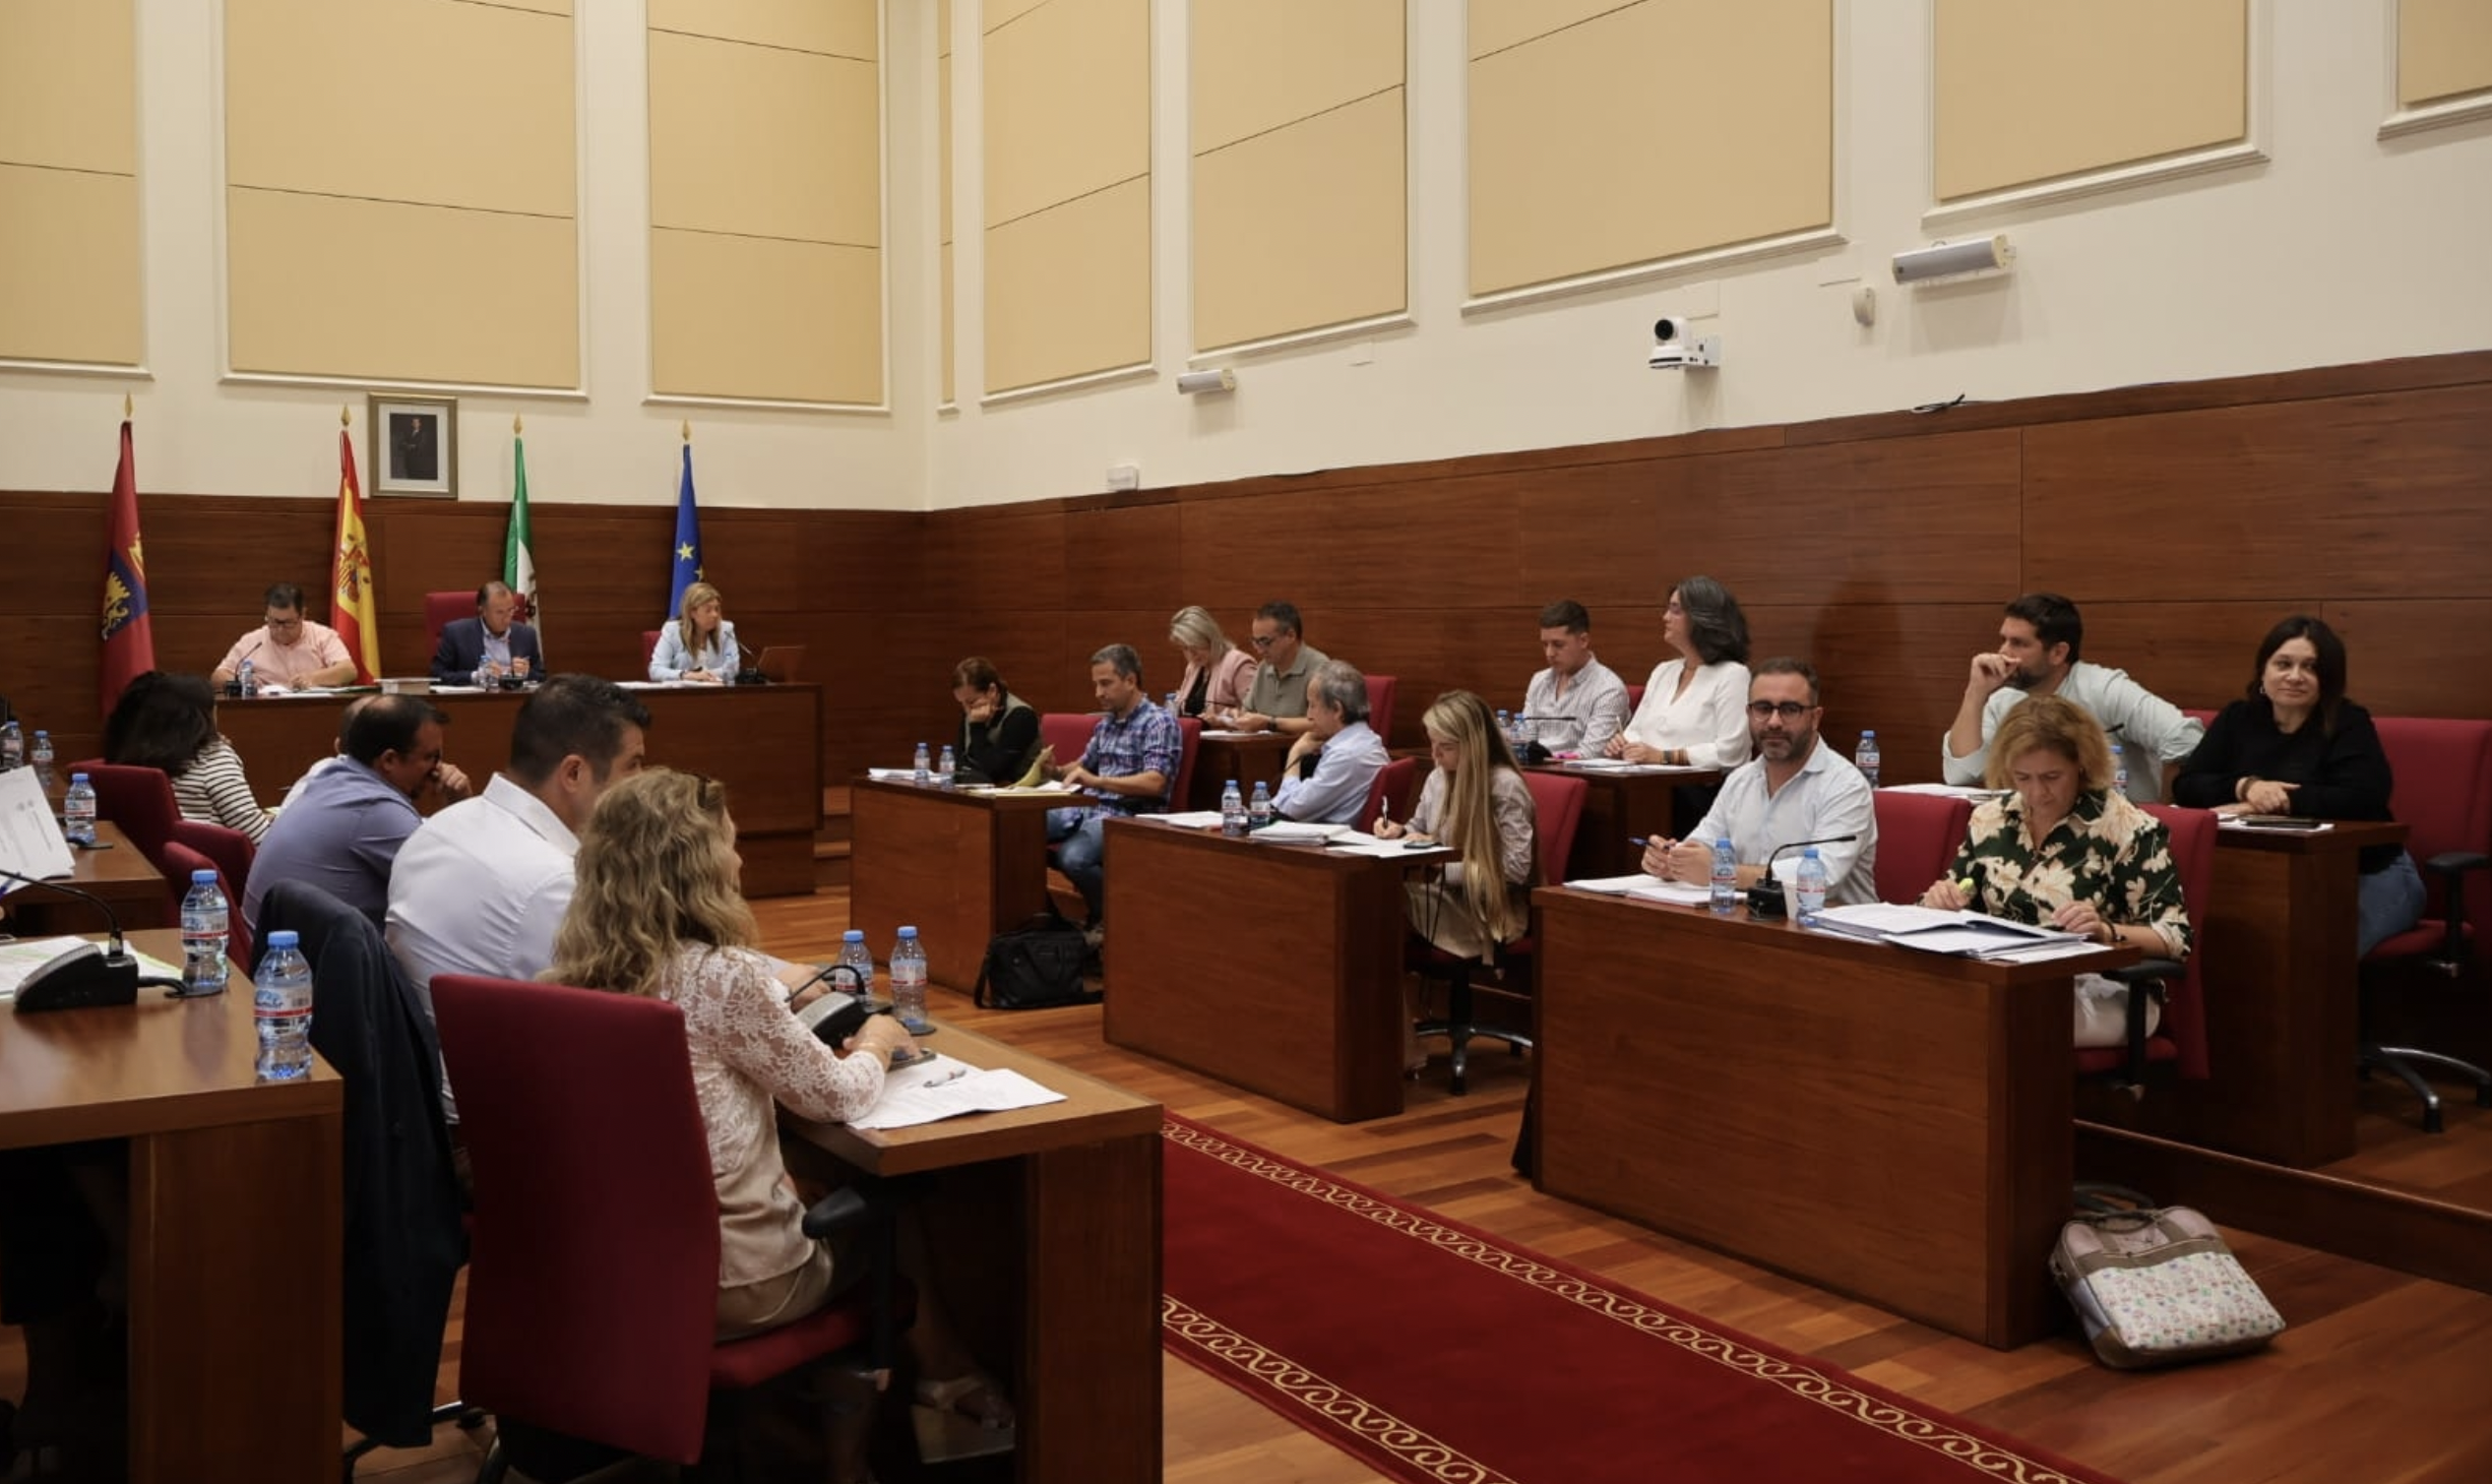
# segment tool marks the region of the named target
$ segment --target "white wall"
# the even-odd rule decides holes
[[[500,503],[510,498],[512,414],[525,414],[531,502],[665,503],[674,500],[680,421],[692,419],[698,483],[704,505],[909,509],[922,505],[931,399],[933,210],[929,172],[903,166],[891,172],[886,259],[891,263],[892,414],[868,415],[644,404],[650,386],[646,10],[640,0],[578,0],[581,212],[584,244],[585,400],[460,393],[460,498]],[[220,382],[218,139],[221,131],[217,36],[219,0],[138,0],[147,377],[0,371],[0,489],[108,490],[123,393],[132,393],[142,493],[325,496],[336,493],[338,406],[350,402],[358,457],[368,471],[363,389],[243,385]],[[894,161],[930,160],[931,21],[921,0],[889,0],[888,149]],[[446,93],[442,106],[491,109],[493,98]]]
[[[1164,0],[1155,8],[1155,378],[990,407],[976,405],[980,267],[975,233],[959,239],[961,409],[934,427],[928,503],[936,508],[1097,491],[1111,463],[1137,462],[1149,486],[1888,410],[1963,394],[1980,401],[2492,346],[2492,124],[2481,120],[2382,143],[2375,132],[2390,110],[2390,0],[2254,0],[2252,89],[2268,162],[1928,228],[1929,8],[1925,0],[1854,0],[1838,5],[1838,223],[1848,247],[1464,316],[1464,8],[1459,0],[1414,0],[1409,7],[1411,325],[1357,340],[1231,358],[1240,386],[1231,398],[1179,398],[1172,378],[1187,366],[1186,5]],[[1889,257],[1935,237],[2010,231],[2022,257],[2010,278],[1910,293],[1891,282]],[[1726,365],[1712,375],[1648,371],[1649,326],[1659,310],[1717,306]],[[956,139],[978,139],[975,27],[957,30]],[[1877,285],[1878,323],[1860,330],[1848,311],[1854,279]],[[955,178],[956,212],[975,221],[977,165],[965,157]],[[1667,190],[1619,159],[1619,189]]]

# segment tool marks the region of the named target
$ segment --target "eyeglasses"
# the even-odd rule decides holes
[[[291,618],[281,619],[271,617],[265,620],[266,626],[273,631],[280,632],[300,629],[304,621],[298,616]]]
[[[1813,705],[1791,701],[1778,702],[1750,702],[1747,708],[1749,716],[1760,721],[1770,719],[1778,713],[1785,721],[1794,720],[1815,709]]]
[[[1251,642],[1257,649],[1268,649],[1277,644],[1281,636],[1277,634],[1269,636],[1251,636]]]

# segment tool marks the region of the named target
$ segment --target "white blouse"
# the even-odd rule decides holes
[[[1658,749],[1685,749],[1690,766],[1727,771],[1748,760],[1752,744],[1745,711],[1751,675],[1745,663],[1725,660],[1698,667],[1683,698],[1676,695],[1686,661],[1674,658],[1657,666],[1651,674],[1641,703],[1623,734],[1626,740]]]

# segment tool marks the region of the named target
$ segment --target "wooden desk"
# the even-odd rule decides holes
[[[1294,738],[1278,733],[1265,733],[1243,736],[1201,736],[1184,810],[1217,810],[1224,782],[1234,777],[1239,783],[1242,795],[1249,799],[1258,780],[1277,791],[1283,763]]]
[[[2356,1147],[2358,1018],[2357,904],[2360,848],[2406,837],[2407,826],[2394,823],[2338,823],[2324,833],[2218,829],[2212,883],[2199,947],[2209,1044],[2209,1080],[2158,1080],[2143,1100],[2086,1097],[2084,1112],[2103,1123],[2293,1167],[2313,1167],[2350,1156]]]
[[[239,965],[224,996],[177,1001],[144,988],[137,1006],[21,1016],[0,1009],[0,1149],[98,1140],[129,1141],[130,1477],[141,1484],[229,1478],[313,1483],[336,1478],[342,1446],[343,1082],[324,1062],[300,1083],[257,1084],[250,982]],[[158,929],[129,935],[133,947],[171,963],[182,959],[177,930]]]
[[[2044,1261],[2070,1206],[2072,1178],[2072,974],[2136,961],[2135,951],[2113,949],[2044,964],[2008,965],[1938,957],[1708,912],[1546,887],[1533,894],[1540,915],[1538,1187],[2002,1349],[2047,1334],[2064,1317]]]
[[[989,939],[999,931],[1015,927],[1046,908],[1045,814],[1050,807],[1076,802],[1071,796],[994,796],[895,781],[858,778],[851,787],[850,926],[863,930],[877,958],[887,958],[902,924],[917,925],[933,981],[966,993],[973,988]]]
[[[1347,855],[1309,845],[1267,844],[1140,821],[1111,821],[1106,830],[1105,1036],[1108,1042],[1168,1060],[1341,1123],[1391,1115],[1403,1108],[1402,949],[1405,933],[1404,861]],[[1248,917],[1213,909],[1214,903],[1252,903]]]
[[[1534,764],[1527,771],[1578,778],[1589,785],[1568,863],[1568,875],[1574,879],[1600,879],[1640,872],[1643,849],[1630,843],[1630,837],[1673,836],[1673,803],[1678,788],[1718,783],[1724,774],[1715,770],[1689,769],[1660,773],[1629,773]]]
[[[797,1134],[856,1168],[884,1177],[935,1170],[963,1171],[973,1195],[994,1196],[1000,1218],[966,1235],[986,1237],[988,1256],[1010,1277],[1009,1351],[1018,1357],[1012,1384],[1019,1416],[1018,1478],[1026,1484],[1141,1484],[1160,1478],[1162,1410],[1159,1336],[1161,1171],[1159,1105],[957,1025],[944,1025],[933,1043],[947,1054],[982,1068],[1007,1067],[1067,1095],[1067,1101],[887,1132],[862,1132],[841,1125],[795,1124]],[[971,1274],[946,1266],[946,1290]]]
[[[692,687],[640,689],[632,692],[653,713],[647,736],[648,762],[710,775],[726,784],[743,859],[742,887],[748,897],[806,895],[814,891],[813,845],[821,822],[822,786],[820,759],[821,692],[817,685],[793,684],[762,687]],[[310,765],[332,754],[347,696],[221,700],[218,722],[242,758],[253,791],[265,803],[276,803]],[[445,754],[481,788],[491,773],[508,767],[512,724],[525,698],[522,693],[432,694],[424,698],[452,718],[445,730]]]
[[[177,925],[163,877],[116,824],[98,820],[96,839],[110,848],[82,849],[72,846],[73,872],[64,884],[88,892],[108,903],[125,931]],[[14,931],[23,936],[107,931],[108,925],[92,905],[57,894],[0,882],[0,900],[8,904]]]

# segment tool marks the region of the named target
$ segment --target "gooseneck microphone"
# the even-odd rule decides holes
[[[1776,847],[1765,864],[1765,872],[1757,885],[1748,890],[1748,906],[1751,917],[1757,919],[1778,919],[1787,915],[1784,887],[1774,871],[1775,864],[1783,854],[1810,846],[1854,841],[1859,837],[1856,834],[1792,841]]]
[[[109,948],[84,942],[30,973],[17,992],[17,1013],[25,1014],[56,1010],[131,1005],[135,1002],[139,976],[137,960],[127,952],[117,915],[102,898],[81,889],[0,869],[0,878],[77,898],[97,907],[111,928]]]

